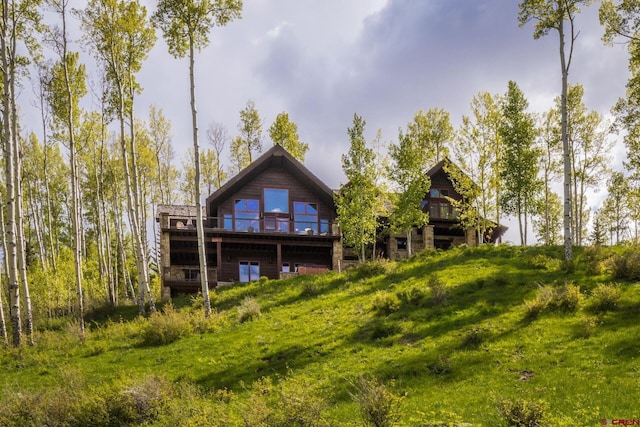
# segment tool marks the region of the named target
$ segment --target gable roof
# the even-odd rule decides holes
[[[292,156],[280,145],[274,145],[248,166],[233,177],[213,193],[206,200],[206,206],[209,207],[212,203],[215,205],[227,199],[266,170],[270,168],[282,168],[288,172],[318,195],[321,200],[329,205],[333,205],[333,191],[302,164]]]

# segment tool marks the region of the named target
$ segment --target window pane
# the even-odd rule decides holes
[[[287,213],[289,212],[288,199],[288,190],[284,189],[264,189],[264,212],[278,212]]]
[[[228,214],[225,214],[224,217],[224,229],[227,230],[232,230],[233,227],[232,222],[232,215]]]
[[[433,189],[433,187],[430,191],[430,196],[436,198],[440,197],[440,191],[437,189]]]
[[[430,206],[430,216],[433,218],[439,218],[439,204],[437,203],[431,203]]]
[[[277,223],[278,221],[278,231],[288,233],[289,231],[289,220],[285,218],[278,218]]]
[[[328,219],[321,219],[320,222],[320,233],[327,233],[329,230],[329,223]]]
[[[258,200],[252,199],[241,199],[235,201],[235,231],[248,231],[248,227],[253,227],[254,230],[260,230],[259,220],[259,204]]]
[[[239,278],[240,282],[249,282],[249,266],[247,262],[240,262],[239,267]]]
[[[245,210],[252,211],[259,211],[259,204],[258,200],[249,199],[248,201],[247,199],[247,209]]]
[[[259,263],[257,262],[251,262],[250,265],[250,271],[249,276],[250,281],[255,281],[259,280],[260,272]]]
[[[304,213],[305,211],[305,203],[299,202],[294,202],[294,212],[297,213]]]
[[[317,206],[318,205],[309,203],[310,204],[306,204],[306,213],[311,214],[317,214]]]

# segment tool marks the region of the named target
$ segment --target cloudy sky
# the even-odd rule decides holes
[[[249,99],[254,101],[262,119],[265,150],[271,145],[266,131],[279,112],[286,111],[298,126],[300,138],[311,146],[305,165],[331,187],[336,188],[344,181],[339,158],[350,146],[346,131],[351,124],[355,112],[367,121],[366,136],[369,141],[380,128],[386,141],[395,142],[399,127],[404,127],[417,110],[438,107],[448,110],[455,127],[469,111],[469,103],[477,92],[505,93],[509,79],[516,81],[530,101],[531,110],[541,112],[549,109],[560,90],[560,72],[557,33],[534,41],[532,22],[520,29],[517,18],[518,0],[329,0],[317,1],[285,0],[245,0],[242,19],[212,30],[210,46],[198,54],[196,60],[196,80],[201,142],[205,143],[207,126],[212,120],[224,123],[231,137],[236,135],[240,111]],[[579,14],[576,20],[579,32],[569,81],[584,85],[586,106],[605,114],[623,93],[628,76],[625,46],[605,47],[600,39],[603,32],[597,20],[597,4]],[[172,123],[173,143],[180,159],[191,144],[191,131],[187,59],[172,59],[160,34],[158,41],[139,75],[143,90],[136,107],[139,114],[146,114],[151,103],[161,108]],[[620,167],[623,150],[617,150],[612,165]],[[153,12],[155,1],[146,0],[149,10]]]

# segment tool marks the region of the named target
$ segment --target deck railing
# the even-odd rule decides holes
[[[228,216],[224,217],[208,217],[204,218],[204,224],[205,230],[211,230],[227,232],[257,233],[320,236],[331,236],[340,234],[336,223],[321,218],[315,221],[311,221],[307,218],[303,220],[292,219],[287,216],[283,217],[279,216],[265,216],[262,218],[242,218]],[[185,216],[171,216],[162,226],[178,230],[195,230],[196,224],[196,218]]]

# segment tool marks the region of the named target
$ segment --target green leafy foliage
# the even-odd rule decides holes
[[[372,306],[373,310],[380,313],[384,315],[388,315],[399,310],[401,303],[399,298],[393,293],[382,291],[378,291],[373,295],[372,302]]]
[[[183,337],[189,336],[193,331],[193,327],[187,318],[176,311],[171,303],[169,303],[163,307],[162,312],[156,312],[151,314],[149,321],[144,324],[141,335],[141,341],[143,345],[164,345],[169,344]]]
[[[496,402],[496,408],[506,425],[516,427],[536,427],[543,426],[545,413],[548,407],[547,403],[541,400],[529,400],[520,398],[514,399],[501,399]]]
[[[597,313],[616,310],[618,307],[618,303],[622,293],[619,285],[614,283],[609,284],[601,283],[596,286],[591,293],[589,300],[589,308],[593,311]]]
[[[503,101],[502,110],[503,119],[500,124],[499,132],[504,148],[500,166],[500,175],[504,184],[501,193],[500,203],[505,213],[515,215],[518,219],[520,232],[521,244],[526,246],[527,240],[528,219],[534,210],[534,201],[542,187],[542,183],[538,177],[539,170],[538,161],[540,154],[539,150],[534,146],[535,138],[535,122],[533,116],[527,112],[528,102],[520,89],[514,81],[510,81]]]
[[[393,394],[385,385],[374,378],[360,377],[353,386],[354,391],[349,393],[351,397],[358,405],[364,426],[383,427],[390,427],[396,424],[399,418],[399,414],[401,398]]]
[[[353,247],[357,252],[361,262],[365,262],[365,247],[374,242],[377,224],[379,189],[376,184],[375,159],[375,154],[372,149],[367,147],[364,137],[364,127],[366,123],[362,117],[354,113],[353,126],[347,130],[350,140],[350,147],[348,153],[342,156],[342,168],[348,181],[335,196],[338,218],[345,245]]]
[[[609,261],[612,271],[613,277],[617,279],[635,281],[640,280],[640,251],[637,247],[626,250],[623,254],[614,255]]]
[[[309,145],[299,140],[298,130],[297,126],[294,122],[290,121],[288,113],[284,112],[280,112],[276,117],[273,123],[268,129],[269,135],[274,144],[282,146],[287,152],[302,163],[304,163],[305,155],[309,148]]]

